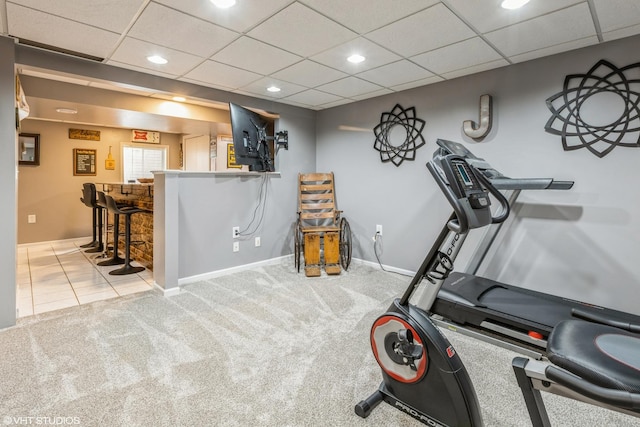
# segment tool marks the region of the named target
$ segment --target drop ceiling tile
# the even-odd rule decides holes
[[[640,33],[640,24],[638,25],[630,26],[625,28],[604,33],[602,35],[604,41],[609,41],[613,40],[632,36]]]
[[[150,3],[129,31],[128,36],[202,57],[208,57],[224,47],[241,35],[206,21],[195,18],[158,4]]]
[[[298,103],[304,104],[310,106],[316,106],[333,102],[341,100],[342,98],[338,96],[324,92],[318,91],[319,90],[310,89],[293,95],[285,98],[284,101],[292,101]]]
[[[206,83],[206,84],[201,81],[185,77],[181,77],[177,79],[188,83],[192,83],[198,85],[203,85],[203,84],[208,87],[225,91],[233,91],[233,88],[228,87],[220,84],[210,83]]]
[[[165,47],[160,47],[134,38],[126,37],[111,57],[110,60],[123,64],[127,64],[131,66],[139,67],[145,70],[153,70],[165,74],[176,76],[181,76],[202,62],[202,58]],[[146,58],[152,55],[159,55],[168,60],[168,64],[160,65],[151,63]]]
[[[242,69],[257,71],[265,75],[267,75],[287,67],[303,59],[300,57],[262,42],[245,36],[238,39],[222,50],[211,57],[211,59],[220,62]]]
[[[302,56],[308,57],[357,37],[357,34],[299,3],[294,3],[288,7],[253,29],[247,34],[267,43]]]
[[[397,92],[427,85],[439,82],[445,80],[439,76],[434,76],[428,78],[415,81],[406,83],[400,84],[391,88],[393,91]]]
[[[590,37],[561,44],[525,53],[520,55],[516,55],[509,57],[510,61],[517,63],[555,54],[588,46],[593,45],[598,43],[598,39],[595,35]]]
[[[352,76],[346,78],[320,86],[316,88],[316,89],[334,94],[334,95],[346,97],[351,97],[376,91],[382,89],[380,86],[374,84]]]
[[[367,38],[387,48],[404,56],[411,56],[476,36],[470,28],[447,8],[440,3],[425,10],[367,34]]]
[[[55,1],[29,0],[8,0],[6,5],[14,4],[24,6],[84,24],[120,33],[124,31],[129,25],[133,17],[145,2],[144,0],[77,0]]]
[[[303,91],[307,89],[307,88],[291,83],[268,77],[266,77],[253,82],[239,89],[250,93],[254,96],[258,96],[262,98],[277,99],[284,98]],[[270,92],[266,89],[271,86],[276,86],[280,88],[281,92]]]
[[[387,88],[383,88],[383,89],[372,92],[366,94],[353,96],[352,99],[356,100],[360,100],[367,99],[384,95],[395,92],[392,90]]]
[[[308,109],[317,110],[317,107],[316,107],[302,103],[296,102],[292,100],[289,100],[285,98],[286,99],[279,99],[278,102],[294,106]]]
[[[183,76],[189,79],[198,81],[201,83],[212,84],[235,89],[246,85],[261,78],[260,74],[254,73],[210,60],[207,60]]]
[[[360,37],[352,40],[318,54],[311,57],[312,60],[342,71],[349,74],[353,74],[377,67],[400,60],[400,56],[364,38]],[[365,61],[358,64],[353,64],[345,59],[355,53],[359,54],[365,57]]]
[[[582,3],[575,6],[492,32],[486,34],[485,37],[498,49],[507,56],[512,56],[561,44],[595,35],[595,29],[587,3]]]
[[[425,68],[437,74],[441,74],[468,67],[489,62],[502,58],[501,55],[479,37],[475,37],[464,41],[412,57],[410,59]]]
[[[317,110],[326,109],[338,106],[347,104],[353,102],[352,100],[347,98],[343,98],[343,99],[325,104],[323,104],[315,108]]]
[[[336,70],[309,60],[304,60],[280,71],[273,74],[272,77],[307,87],[311,88],[336,80],[346,77],[345,73]]]
[[[209,1],[191,0],[153,0],[157,3],[160,3],[189,14],[238,32],[244,32],[255,26],[293,2],[293,0],[246,0],[238,1],[232,8],[226,9],[220,9],[216,7]]]
[[[358,77],[385,87],[390,87],[410,81],[418,80],[434,76],[432,73],[417,65],[407,60],[401,60],[396,62],[357,74]]]
[[[472,66],[441,74],[441,76],[448,80],[489,70],[509,65],[509,62],[503,59],[492,61]]]
[[[347,27],[360,34],[364,34],[424,9],[438,2],[438,0],[402,0],[400,3],[396,0],[350,0],[346,2],[343,0],[301,0],[300,2],[305,4],[318,12]]]
[[[172,74],[165,72],[163,72],[158,69],[152,69],[134,65],[127,63],[120,62],[112,60],[108,60],[106,63],[110,65],[130,70],[142,72],[147,74],[151,74],[167,78],[175,78],[177,74]]]
[[[579,3],[583,3],[585,0],[575,0],[531,1],[521,8],[514,10],[505,9],[500,6],[503,0],[484,0],[480,1],[458,0],[448,0],[448,4],[471,25],[481,33],[484,33],[508,26],[559,10]]]
[[[16,37],[36,41],[78,52],[103,58],[109,54],[119,40],[119,34],[62,18],[31,9],[7,3],[8,33]]]
[[[636,0],[593,0],[602,32],[610,32],[632,26],[636,26],[640,20],[640,2]]]

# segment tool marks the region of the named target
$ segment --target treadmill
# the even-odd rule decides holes
[[[431,309],[432,316],[445,321],[451,330],[450,322],[493,337],[515,343],[520,346],[542,350],[546,350],[546,340],[556,324],[562,320],[579,317],[589,320],[604,318],[614,319],[621,324],[640,323],[640,317],[619,311],[505,284],[470,273],[451,272],[445,280]],[[559,181],[549,178],[536,178],[514,179],[506,177],[492,167],[483,159],[476,157],[465,147],[459,143],[445,140],[438,140],[439,150],[435,153],[440,155],[455,154],[464,157],[466,162],[482,172],[497,189],[506,190],[512,193],[507,197],[512,205],[521,190],[567,190],[573,187],[573,181]],[[503,224],[492,225],[471,261],[469,270],[475,273]],[[441,248],[451,233],[446,224],[414,280],[417,284],[425,275],[428,270],[428,259]],[[460,246],[464,241],[465,235],[454,236]],[[451,218],[456,218],[455,212]]]

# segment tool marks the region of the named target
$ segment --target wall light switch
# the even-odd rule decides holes
[[[36,223],[36,216],[35,214],[31,214],[29,215],[28,216],[28,223],[31,224]]]

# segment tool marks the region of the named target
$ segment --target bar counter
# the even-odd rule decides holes
[[[153,182],[147,183],[111,182],[100,182],[95,183],[97,191],[102,191],[107,195],[112,196],[118,205],[132,206],[143,210],[131,216],[131,246],[130,253],[131,259],[136,261],[143,266],[151,270],[153,266]],[[125,252],[124,243],[125,239],[123,234],[125,230],[124,217],[121,217],[119,227],[120,234],[119,243],[119,251],[122,257]],[[108,212],[108,224],[113,224],[114,216]],[[107,233],[109,245],[113,243],[113,237],[111,233]]]

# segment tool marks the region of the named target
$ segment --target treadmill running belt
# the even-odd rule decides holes
[[[500,287],[496,287],[489,290],[482,295],[478,300],[485,306],[493,310],[539,323],[553,327],[560,321],[570,317],[570,308],[565,304],[557,302],[552,299],[546,299],[507,289]]]

